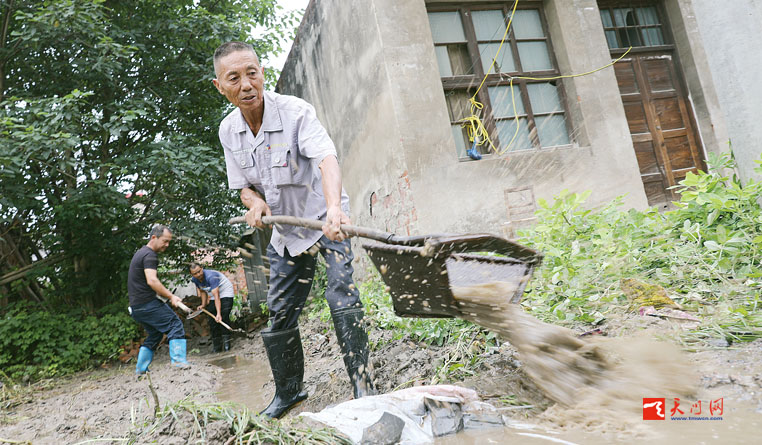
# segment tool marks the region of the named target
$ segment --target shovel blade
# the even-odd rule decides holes
[[[510,290],[504,297],[506,303],[519,303],[527,283],[535,267],[539,265],[542,255],[530,249],[503,238],[490,235],[464,235],[460,236],[432,237],[422,246],[412,246],[392,245],[378,242],[362,244],[378,270],[392,297],[395,314],[404,317],[440,318],[462,317],[461,306],[455,298],[452,291],[453,287],[473,287],[498,282],[506,285]]]
[[[202,311],[203,310],[199,309],[195,311],[194,311],[187,316],[186,318],[188,319],[192,319],[196,317],[202,313]]]

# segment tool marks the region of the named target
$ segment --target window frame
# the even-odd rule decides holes
[[[616,25],[612,9],[623,8],[654,7],[660,20],[659,28],[660,27],[664,44],[660,45],[644,46],[633,46],[629,53],[638,53],[654,51],[661,51],[674,50],[675,46],[668,17],[661,1],[657,0],[597,0],[597,4],[599,11],[606,9],[610,10],[612,24]],[[639,33],[641,29],[658,27],[656,25],[638,25],[626,27],[606,27],[601,18],[601,25],[605,35],[605,31],[616,31],[617,42],[621,44],[618,30],[623,29],[637,29]],[[611,56],[619,56],[623,54],[627,51],[628,47],[609,48]],[[638,20],[636,13],[634,18]],[[609,41],[606,39],[607,47]],[[642,40],[642,33],[640,37]]]
[[[568,147],[574,144],[573,129],[571,125],[565,89],[560,79],[553,81],[514,79],[512,84],[518,88],[525,112],[518,119],[524,119],[528,129],[528,135],[531,147],[514,150],[506,153],[533,152],[561,147]],[[537,10],[544,37],[516,39],[513,24],[504,44],[510,45],[516,71],[500,73],[490,72],[477,96],[477,100],[485,106],[481,114],[483,123],[493,143],[498,149],[502,149],[495,121],[507,119],[496,119],[493,113],[493,108],[488,91],[489,87],[510,86],[510,76],[528,76],[541,78],[559,76],[560,72],[552,43],[542,0],[525,0],[518,3],[517,10]],[[444,77],[439,76],[445,94],[454,91],[476,90],[485,76],[480,52],[478,48],[478,44],[492,41],[478,41],[471,17],[471,11],[502,10],[505,24],[513,8],[513,1],[486,1],[477,3],[435,3],[427,4],[427,13],[442,12],[457,12],[460,16],[466,40],[466,45],[473,70],[473,74]],[[534,83],[546,83],[555,85],[564,118],[564,126],[569,140],[568,144],[542,147],[540,141],[535,118],[554,114],[552,113],[534,113],[530,99],[527,85]],[[545,42],[552,70],[523,71],[518,46],[519,42]],[[487,144],[480,147],[480,152],[485,158],[498,156]],[[466,161],[472,160],[468,156],[459,154],[459,160]],[[495,43],[500,43],[501,36]],[[452,126],[458,121],[451,121]],[[512,121],[515,117],[506,118]]]

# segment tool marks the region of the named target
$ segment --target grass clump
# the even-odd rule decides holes
[[[133,430],[128,437],[118,440],[124,440],[129,444],[155,442],[162,435],[180,436],[185,438],[187,443],[264,444],[290,445],[295,444],[305,445],[326,444],[351,445],[351,441],[345,436],[332,429],[308,428],[289,421],[277,421],[252,413],[245,407],[231,402],[211,403],[201,403],[188,398],[169,405],[158,410],[157,414],[142,424],[138,424],[134,419],[137,415],[133,412]],[[222,431],[213,431],[210,424],[221,421],[227,427]]]

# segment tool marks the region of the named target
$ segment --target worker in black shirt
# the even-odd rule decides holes
[[[146,372],[153,358],[154,352],[165,333],[168,339],[171,364],[181,367],[187,367],[185,332],[181,321],[175,312],[164,302],[157,298],[157,294],[168,299],[173,306],[189,311],[180,298],[169,291],[157,278],[158,254],[166,250],[172,238],[172,233],[167,226],[157,224],[151,229],[149,242],[132,257],[128,275],[128,291],[131,317],[143,326],[148,334],[139,351],[136,369],[136,374],[140,375]]]

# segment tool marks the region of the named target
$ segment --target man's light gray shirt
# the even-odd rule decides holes
[[[327,209],[323,191],[319,164],[327,156],[336,154],[335,146],[316,116],[314,107],[302,99],[270,92],[264,92],[265,106],[262,127],[255,137],[238,108],[229,114],[220,124],[219,137],[224,150],[229,188],[234,189],[253,188],[264,195],[273,215],[287,215],[324,221]],[[309,248],[321,238],[322,232],[289,226],[274,226],[271,243],[279,255],[283,256],[285,247],[293,257]],[[349,216],[349,198],[342,188],[341,199],[342,210]]]

